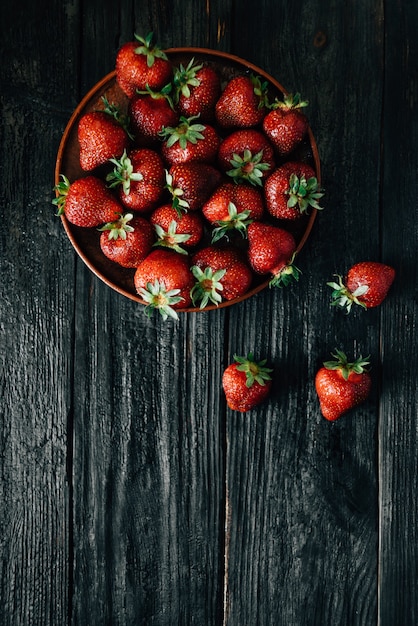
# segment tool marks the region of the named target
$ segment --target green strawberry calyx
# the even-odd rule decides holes
[[[145,55],[147,58],[147,66],[152,67],[154,63],[156,58],[167,60],[167,56],[165,52],[154,42],[154,33],[150,32],[146,37],[142,37],[135,33],[134,36],[136,41],[142,45],[135,48],[135,53],[141,55]]]
[[[172,307],[182,301],[182,297],[178,295],[180,293],[180,289],[176,289],[166,290],[164,281],[155,279],[154,283],[148,282],[145,288],[140,288],[139,293],[146,305],[145,308],[145,313],[149,318],[154,310],[158,310],[164,321],[169,317],[178,321],[178,314]]]
[[[104,109],[96,109],[107,114],[123,128],[130,138],[131,139],[135,139],[131,132],[129,128],[130,120],[129,116],[128,116],[121,111],[120,107],[114,104],[109,102],[106,96],[102,96],[101,99],[104,105]]]
[[[335,353],[331,353],[335,360],[329,361],[325,361],[323,364],[326,369],[336,371],[340,371],[345,381],[346,379],[347,381],[351,373],[362,374],[368,371],[370,363],[369,356],[365,358],[361,356],[352,362],[348,362],[348,359],[346,355],[343,351],[336,349]]]
[[[193,275],[197,280],[190,293],[192,301],[195,306],[200,302],[200,308],[203,309],[211,302],[217,305],[222,301],[222,297],[219,292],[224,290],[221,281],[226,272],[226,269],[222,269],[215,271],[210,267],[208,267],[203,270],[199,267],[195,265],[191,269]]]
[[[179,244],[187,242],[191,238],[191,234],[186,233],[182,234],[176,232],[179,223],[172,219],[166,232],[159,224],[155,224],[154,227],[158,240],[152,245],[159,247],[163,247],[171,249],[181,254],[187,254],[187,251]]]
[[[69,188],[70,188],[70,182],[68,178],[63,174],[60,175],[60,180],[57,185],[55,185],[53,189],[56,193],[56,197],[52,200],[52,204],[57,207],[57,216],[63,215],[65,211],[65,203]]]
[[[175,88],[175,100],[177,103],[181,94],[188,99],[191,96],[190,87],[197,87],[200,85],[200,81],[195,74],[203,68],[203,64],[195,64],[194,56],[185,68],[181,63],[174,71],[173,83]]]
[[[333,281],[327,282],[327,286],[331,287],[333,290],[331,297],[331,305],[342,309],[346,314],[350,313],[353,304],[356,304],[367,310],[367,305],[359,299],[369,291],[369,285],[361,285],[352,292],[344,284],[342,276],[338,275],[335,275],[339,282]]]
[[[319,185],[316,177],[311,177],[307,179],[303,174],[300,178],[295,174],[291,174],[289,181],[289,187],[285,192],[289,197],[287,205],[290,208],[298,207],[301,214],[307,213],[309,206],[321,211],[324,208],[319,205],[318,201],[324,194],[319,189]]]
[[[269,108],[274,110],[279,108],[283,111],[287,111],[304,108],[308,106],[309,102],[306,100],[302,100],[300,93],[296,93],[294,94],[285,94],[282,101],[276,98]]]
[[[173,184],[173,177],[166,169],[165,173],[166,179],[166,183],[165,187],[169,192],[171,196],[171,202],[172,206],[176,211],[178,216],[181,217],[183,213],[188,211],[190,205],[189,205],[188,201],[183,199],[182,197],[184,194],[184,190],[180,188],[176,188]]]
[[[266,106],[269,107],[268,96],[268,81],[262,81],[260,76],[257,76],[251,73],[250,78],[253,85],[254,93],[259,99],[258,110]]]
[[[122,185],[123,191],[126,196],[130,193],[131,181],[139,182],[143,180],[143,175],[139,172],[135,172],[131,160],[124,149],[123,156],[119,159],[109,159],[110,162],[115,165],[115,169],[106,176],[106,181],[110,183],[108,187],[113,188]]]
[[[294,260],[296,256],[296,253],[294,253],[288,263],[284,264],[283,267],[276,272],[275,273],[269,283],[269,287],[278,287],[280,288],[288,286],[291,282],[295,281],[299,281],[300,276],[302,272],[299,268],[294,265]]]
[[[256,362],[252,353],[251,352],[245,357],[234,355],[234,359],[237,364],[236,370],[246,373],[246,386],[250,389],[256,382],[263,387],[266,383],[266,382],[271,380],[270,372],[274,371],[270,368],[266,367],[267,359]]]
[[[246,210],[238,212],[236,205],[229,201],[228,208],[228,218],[224,220],[219,220],[214,223],[218,225],[213,229],[212,236],[212,243],[214,243],[227,235],[232,230],[239,232],[243,238],[247,233],[247,226],[254,221],[250,218],[251,210]]]
[[[160,137],[166,140],[166,145],[168,148],[173,146],[177,141],[182,149],[186,149],[189,143],[196,145],[201,140],[205,140],[205,136],[202,133],[206,130],[206,126],[202,124],[192,123],[200,117],[198,115],[187,118],[185,117],[180,117],[179,124],[175,127],[164,127],[159,133]]]
[[[120,213],[120,219],[116,221],[108,223],[97,229],[101,232],[105,232],[108,231],[108,240],[115,240],[119,239],[126,240],[128,233],[134,232],[134,228],[128,223],[133,219],[133,213],[127,213],[124,215]]]
[[[270,163],[262,162],[263,154],[263,149],[253,156],[252,152],[248,149],[245,149],[242,156],[235,153],[230,161],[232,168],[226,172],[228,176],[232,177],[236,183],[246,181],[255,186],[262,186],[262,179],[265,171],[270,170]]]

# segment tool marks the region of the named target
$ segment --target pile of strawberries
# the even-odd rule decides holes
[[[244,296],[261,277],[276,285],[285,284],[299,275],[293,263],[298,242],[291,224],[300,223],[312,209],[320,209],[318,202],[322,195],[313,165],[298,150],[306,140],[309,122],[301,109],[307,104],[298,96],[283,95],[282,100],[269,94],[269,83],[248,71],[223,80],[211,62],[196,63],[193,58],[177,66],[154,42],[152,33],[121,46],[116,58],[116,82],[129,102],[124,112],[104,95],[101,109],[84,113],[78,122],[79,160],[84,175],[70,182],[63,173],[55,189],[57,210],[74,226],[100,230],[101,253],[120,267],[133,268],[133,284],[148,314],[157,309],[164,318],[177,316],[177,309],[204,308]]]

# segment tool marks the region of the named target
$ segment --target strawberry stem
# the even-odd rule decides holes
[[[323,364],[326,369],[333,370],[337,370],[341,371],[342,375],[345,380],[348,380],[350,373],[361,374],[368,371],[368,366],[370,365],[369,356],[365,358],[361,356],[353,362],[348,362],[348,359],[346,355],[343,351],[336,349],[335,353],[331,353],[335,360],[329,361],[325,361]]]
[[[234,354],[234,361],[238,364],[236,369],[239,371],[245,372],[246,376],[246,385],[249,389],[256,382],[262,386],[264,386],[267,381],[271,380],[270,374],[273,370],[265,366],[267,359],[256,362],[254,359],[253,353],[249,352],[246,358]]]

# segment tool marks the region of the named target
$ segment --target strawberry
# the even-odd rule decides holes
[[[271,286],[287,286],[292,279],[298,280],[300,271],[293,264],[293,260],[295,255],[296,245],[295,240],[292,234],[286,230],[269,224],[258,222],[254,222],[248,226],[248,257],[250,265],[254,271],[260,274],[273,274],[269,284]]]
[[[367,369],[369,361],[360,357],[350,364],[344,352],[337,350],[332,355],[336,360],[324,362],[323,366],[318,371],[315,378],[315,387],[319,400],[322,414],[328,421],[334,421],[353,408],[365,401],[370,392],[371,384],[371,379]]]
[[[113,171],[105,177],[111,188],[118,187],[119,198],[122,204],[134,212],[146,212],[155,207],[163,193],[165,182],[165,172],[164,165],[159,153],[149,148],[133,149],[128,155],[125,151],[120,159],[109,159],[115,166]]]
[[[209,301],[218,304],[222,299],[230,301],[243,295],[248,291],[252,281],[252,271],[243,259],[236,248],[229,247],[225,248],[218,248],[214,246],[208,246],[197,251],[192,258],[192,272],[197,281],[191,292],[193,303],[201,302],[200,308],[204,308]]]
[[[286,95],[283,101],[276,100],[270,107],[272,109],[265,117],[263,121],[263,128],[264,132],[276,148],[280,158],[289,155],[302,141],[308,129],[308,120],[305,114],[300,109],[308,105],[308,101],[301,101],[300,94]]]
[[[306,214],[310,206],[319,210],[323,208],[319,206],[318,201],[323,195],[319,190],[319,186],[313,168],[306,164],[299,162],[287,162],[278,168],[267,177],[264,187],[267,211],[274,217],[280,219],[295,220],[300,218],[302,214]]]
[[[260,125],[266,113],[267,93],[267,82],[262,83],[260,77],[252,75],[243,75],[232,78],[226,85],[215,106],[215,114],[218,124],[223,128],[247,128]]]
[[[108,188],[103,180],[91,175],[78,179],[71,183],[65,175],[61,175],[61,181],[55,187],[57,197],[51,202],[58,207],[57,215],[65,215],[68,221],[76,226],[87,227],[97,227],[105,223],[117,220],[123,211],[123,207],[117,200]]]
[[[209,163],[213,163],[217,157],[220,140],[217,132],[213,126],[206,124],[202,124],[194,123],[197,117],[189,117],[191,118],[180,117],[180,123],[175,127],[166,127],[160,132],[160,136],[165,140],[162,146],[161,151],[163,157],[170,166],[175,164],[196,161]]]
[[[198,212],[190,212],[188,213],[178,212],[171,204],[161,206],[154,210],[150,218],[150,222],[155,228],[158,239],[156,245],[171,247],[178,252],[184,252],[180,244],[188,249],[197,245],[201,239],[203,234],[203,222],[201,216]]]
[[[77,130],[80,149],[80,162],[81,168],[85,171],[91,171],[104,164],[112,157],[119,158],[128,147],[130,142],[130,137],[127,128],[128,123],[127,119],[116,106],[109,103],[105,97],[103,97],[104,109],[85,113],[80,119]]]
[[[224,371],[222,379],[222,384],[228,407],[232,410],[242,412],[246,412],[252,409],[266,399],[270,393],[272,384],[272,380],[270,374],[273,370],[266,366],[266,359],[256,362],[252,353],[249,353],[247,357],[241,357],[234,354],[234,362],[229,365]]]
[[[271,143],[262,133],[255,129],[241,129],[233,132],[224,139],[219,146],[218,157],[220,168],[237,182],[245,181],[255,185],[261,186],[263,181],[275,167],[274,149]]]
[[[202,212],[206,219],[213,225],[217,226],[213,232],[212,242],[216,241],[232,230],[239,231],[244,237],[248,226],[253,220],[260,220],[264,213],[264,202],[263,197],[260,191],[254,187],[244,184],[237,185],[229,182],[225,182],[218,187],[207,201],[202,208]]]
[[[124,267],[131,268],[136,268],[146,257],[150,253],[154,240],[154,233],[151,224],[145,219],[139,216],[135,217],[132,214],[128,213],[124,215],[121,215],[118,221],[105,224],[99,229],[102,233],[100,237],[100,246],[103,253],[106,257]]]
[[[174,83],[176,91],[175,101],[180,112],[183,116],[195,116],[199,115],[202,120],[209,121],[213,121],[215,117],[215,105],[221,93],[221,83],[220,78],[215,69],[207,65],[200,64],[196,64],[193,57],[185,68],[182,64],[174,70]]]
[[[173,198],[173,206],[181,205],[185,209],[195,210],[201,208],[214,190],[221,182],[222,176],[218,169],[209,164],[194,162],[177,164],[169,169],[166,186]]]
[[[159,140],[162,129],[167,126],[176,126],[179,120],[179,114],[173,107],[170,97],[171,85],[169,84],[160,91],[152,91],[150,88],[143,92],[138,93],[130,99],[128,110],[132,129],[134,132],[137,143],[145,144]]]
[[[342,309],[348,314],[351,310],[353,304],[359,305],[365,309],[376,307],[380,305],[386,297],[395,277],[395,270],[391,267],[385,264],[377,262],[366,261],[357,263],[350,268],[344,282],[341,276],[337,275],[338,282],[330,282],[326,284],[333,289],[331,304]]]
[[[144,90],[148,87],[153,90],[158,90],[171,81],[173,74],[173,67],[164,51],[157,45],[153,41],[153,33],[149,33],[144,39],[135,33],[135,41],[125,43],[119,50],[116,57],[116,78],[119,85],[123,92],[130,98],[134,96],[137,90]]]
[[[194,283],[193,275],[190,270],[189,259],[185,256],[171,250],[157,249],[152,251],[138,267],[134,276],[134,284],[138,293],[146,304],[145,314],[150,315],[153,310],[158,310],[164,320],[168,317],[179,319],[175,309],[183,307],[187,308],[191,303],[190,291]]]

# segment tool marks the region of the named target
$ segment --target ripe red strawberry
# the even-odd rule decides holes
[[[308,120],[305,114],[301,112],[301,108],[307,106],[308,101],[302,101],[299,94],[285,96],[282,102],[277,100],[271,106],[272,110],[266,115],[263,121],[263,128],[264,132],[277,149],[278,154],[282,157],[289,155],[302,141],[308,129]]]
[[[208,246],[197,251],[192,258],[192,272],[197,281],[193,288],[191,293],[194,305],[200,302],[200,309],[210,302],[217,304],[222,300],[232,300],[245,294],[249,289],[253,277],[251,269],[243,259],[236,248],[218,248],[214,246]]]
[[[97,227],[105,223],[117,220],[123,211],[123,207],[117,200],[108,188],[103,180],[91,175],[75,180],[72,184],[63,174],[61,177],[62,181],[55,186],[56,196],[52,203],[58,207],[57,215],[65,215],[68,221],[76,226],[87,227]]]
[[[315,387],[319,400],[322,414],[328,421],[334,421],[353,408],[365,401],[370,392],[371,384],[371,378],[367,371],[370,362],[360,356],[356,361],[349,363],[344,352],[337,350],[332,355],[336,360],[325,362],[318,371],[315,378]]]
[[[202,209],[203,214],[210,223],[217,226],[213,232],[212,242],[216,241],[233,230],[239,232],[245,237],[248,225],[254,220],[259,220],[263,217],[264,211],[264,202],[262,193],[254,187],[244,184],[237,184],[226,182],[218,187],[203,206]]]
[[[270,282],[270,286],[286,286],[292,279],[299,280],[299,271],[293,264],[296,247],[296,243],[292,234],[286,230],[269,224],[258,222],[254,222],[248,226],[248,256],[249,262],[254,271],[260,274],[272,274],[273,276]]]
[[[219,170],[209,164],[194,162],[178,164],[171,167],[167,176],[167,187],[173,198],[173,205],[176,209],[179,204],[186,210],[188,209],[193,210],[200,209],[217,186],[221,183],[222,175]]]
[[[319,186],[313,168],[306,164],[298,162],[287,162],[269,175],[265,182],[264,188],[267,210],[274,217],[280,219],[295,220],[308,212],[309,207],[321,209],[317,201],[324,195],[319,190]]]
[[[169,86],[157,92],[149,89],[145,92],[138,93],[131,98],[128,109],[132,129],[134,132],[137,144],[145,145],[160,139],[160,133],[165,126],[176,126],[179,120],[179,113],[173,107],[169,93],[172,86],[168,85]]]
[[[119,199],[123,205],[135,212],[147,212],[156,206],[162,195],[166,183],[164,165],[159,153],[149,148],[133,149],[128,155],[125,151],[120,159],[109,159],[115,166],[113,171],[105,177],[111,188],[118,188]]]
[[[106,98],[102,98],[105,108],[102,110],[97,110],[84,114],[81,118],[78,125],[78,137],[80,148],[80,164],[82,169],[89,172],[104,164],[111,158],[119,158],[128,147],[130,142],[130,138],[127,129],[127,120],[116,106],[109,103]]]
[[[232,363],[225,369],[222,379],[222,383],[228,406],[232,410],[242,412],[246,412],[252,409],[266,399],[270,393],[272,384],[272,380],[270,374],[273,370],[265,366],[267,361],[266,359],[256,362],[252,353],[249,353],[247,357],[241,357],[234,354],[234,363]]]
[[[395,277],[395,270],[391,267],[383,263],[366,261],[357,263],[350,268],[344,282],[341,276],[337,275],[338,282],[330,282],[326,284],[333,288],[332,299],[331,304],[342,309],[348,314],[351,310],[353,304],[359,305],[366,309],[375,307],[380,305],[386,297]]]
[[[160,136],[165,139],[161,149],[162,156],[170,166],[175,164],[195,161],[209,163],[213,163],[217,157],[220,140],[217,132],[212,125],[195,123],[196,117],[187,118],[181,117],[180,122],[176,127],[166,127],[160,132]]]
[[[149,33],[144,39],[136,34],[134,34],[136,41],[124,43],[119,50],[116,57],[116,74],[117,82],[128,98],[132,98],[135,94],[137,89],[144,90],[148,87],[153,90],[158,91],[172,80],[173,72],[173,67],[167,56],[163,50],[153,42],[153,33]]]
[[[255,185],[261,186],[263,181],[273,170],[275,166],[274,148],[268,139],[259,131],[255,129],[240,129],[229,134],[221,143],[219,147],[218,158],[220,168],[230,176],[237,182],[245,181]]]
[[[131,268],[136,268],[146,257],[151,251],[154,240],[154,233],[151,225],[145,218],[138,216],[134,218],[133,214],[128,213],[124,215],[121,215],[118,221],[106,224],[98,230],[102,231],[100,238],[100,246],[104,255],[116,263],[124,267]]]
[[[179,252],[183,251],[182,247],[188,249],[197,245],[201,239],[203,234],[203,222],[199,212],[187,212],[189,213],[178,212],[171,204],[161,206],[154,210],[150,218],[150,222],[155,228],[158,240],[157,241],[158,245],[170,247]]]
[[[134,282],[136,290],[146,304],[145,312],[149,316],[154,309],[159,311],[165,321],[168,316],[179,319],[175,309],[189,307],[191,303],[190,291],[194,284],[194,280],[191,271],[188,257],[171,250],[154,249],[138,267],[134,276]]]
[[[233,78],[228,82],[216,104],[215,111],[216,119],[219,125],[223,128],[247,128],[259,125],[262,121],[266,113],[267,91],[267,82],[262,83],[260,77],[254,76],[241,75]]]
[[[176,103],[178,108],[182,115],[189,117],[199,115],[201,120],[210,122],[214,120],[215,116],[215,105],[221,93],[221,83],[220,78],[215,69],[207,65],[199,64],[196,65],[193,57],[185,68],[182,64],[174,71],[174,83],[176,90]]]

